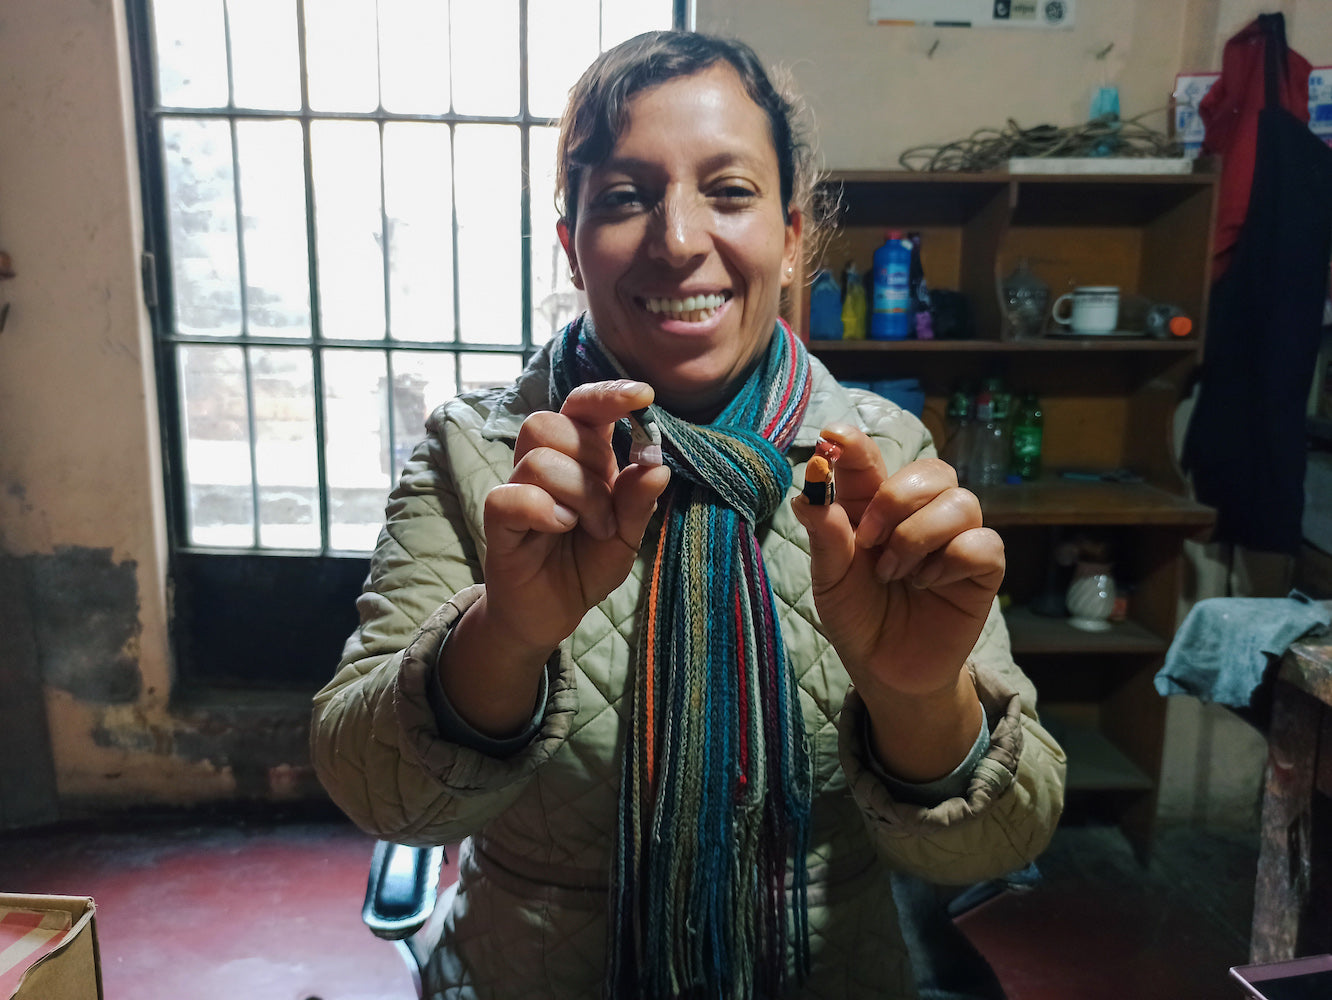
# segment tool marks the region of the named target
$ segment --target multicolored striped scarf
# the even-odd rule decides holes
[[[785,457],[810,400],[810,356],[784,323],[778,322],[765,357],[711,425],[693,424],[653,404],[644,416],[660,430],[664,460],[674,473],[662,504],[662,532],[643,544],[651,564],[639,621],[630,731],[623,755],[617,847],[614,862],[607,992],[612,997],[772,998],[784,991],[790,966],[802,980],[808,967],[806,858],[811,794],[810,761],[795,677],[787,656],[755,528],[776,511],[793,478]],[[590,319],[581,318],[562,330],[552,354],[552,403],[561,402],[577,384],[626,375],[597,339]],[[793,884],[786,886],[788,859],[793,859]],[[616,431],[621,449],[627,438],[623,426]]]

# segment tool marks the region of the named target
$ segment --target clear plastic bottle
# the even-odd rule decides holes
[[[954,467],[960,485],[967,485],[970,477],[970,462],[974,436],[973,399],[970,389],[965,386],[960,386],[951,393],[946,413],[948,436],[940,457]]]
[[[1009,459],[1009,439],[1006,423],[1006,415],[997,409],[995,395],[988,389],[983,389],[977,398],[974,437],[969,464],[969,481],[975,486],[990,486],[1002,484],[1007,474]]]

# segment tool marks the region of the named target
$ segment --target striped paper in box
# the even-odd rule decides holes
[[[0,1000],[27,999],[34,988],[46,1000],[82,1000],[86,997],[100,997],[100,979],[93,926],[95,907],[91,898],[81,897],[14,895],[0,893]]]

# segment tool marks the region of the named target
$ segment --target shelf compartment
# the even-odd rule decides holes
[[[1066,717],[1058,713],[1056,705],[1042,712],[1042,722],[1063,748],[1067,756],[1066,791],[1071,792],[1148,792],[1155,788],[1154,781],[1094,725],[1079,717]]]
[[[1215,511],[1209,507],[1150,485],[1075,481],[1049,478],[1027,483],[974,488],[981,502],[986,525],[992,527],[1035,525],[1170,525],[1202,533],[1214,523]]]
[[[1138,654],[1161,655],[1168,649],[1169,642],[1135,621],[1129,620],[1112,624],[1109,630],[1102,632],[1087,632],[1073,628],[1064,618],[1053,618],[1035,614],[1028,607],[1014,607],[1004,612],[1015,656],[1057,654]]]

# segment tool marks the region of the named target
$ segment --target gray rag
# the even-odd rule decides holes
[[[1321,634],[1332,621],[1332,609],[1294,590],[1287,598],[1216,598],[1199,601],[1189,612],[1170,645],[1164,664],[1155,677],[1155,688],[1161,695],[1184,694],[1236,708],[1248,708],[1271,662],[1281,657],[1292,643],[1310,633]]]

